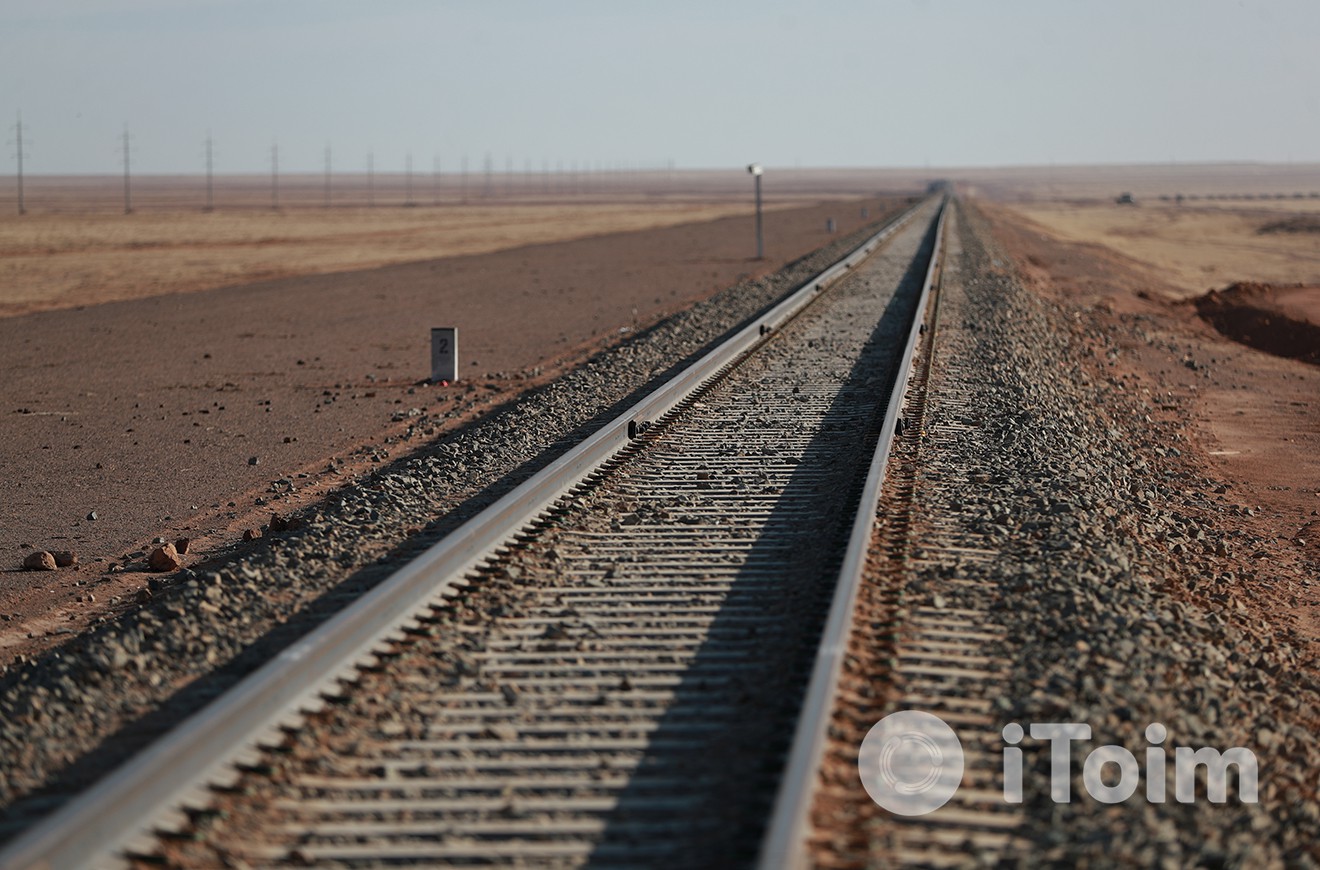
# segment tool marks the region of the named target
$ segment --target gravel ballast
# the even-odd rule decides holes
[[[743,867],[754,858],[830,599],[857,498],[876,441],[872,423],[884,409],[933,238],[933,202],[879,251],[730,372],[628,447],[608,473],[568,494],[411,636],[380,648],[375,662],[344,688],[340,701],[305,719],[204,812],[208,819],[158,847],[171,867],[204,867],[311,861],[322,864],[380,862],[544,866],[609,861],[620,866]]]
[[[1316,798],[1318,690],[1316,663],[1305,654],[1305,641],[1253,616],[1238,600],[1236,586],[1272,583],[1267,562],[1244,563],[1238,554],[1266,551],[1270,543],[1216,524],[1239,511],[1222,483],[1198,472],[1178,421],[1152,421],[1148,399],[1107,370],[1105,349],[1115,343],[1081,307],[1043,299],[1023,289],[1001,253],[987,245],[988,229],[974,208],[960,208],[961,252],[948,274],[913,497],[916,510],[904,612],[931,606],[981,613],[1004,637],[985,644],[986,659],[1008,662],[991,700],[997,771],[1002,726],[1081,722],[1092,735],[1071,745],[1070,802],[1052,799],[1049,742],[1028,737],[1020,745],[1024,753],[1022,820],[1005,849],[966,846],[968,865],[1315,867],[1319,864],[1320,806]],[[1246,802],[1231,773],[1224,803],[1209,801],[1202,767],[1192,803],[1175,798],[1174,748],[1250,749],[1259,761],[1259,803]],[[1082,776],[1083,759],[1107,743],[1126,748],[1142,770],[1135,795],[1109,805],[1089,796]],[[1147,800],[1147,727],[1164,726],[1168,789],[1163,803]],[[883,855],[903,822],[873,816],[870,851]],[[1114,785],[1117,770],[1110,764],[1103,782]],[[944,427],[939,451],[931,433]]]

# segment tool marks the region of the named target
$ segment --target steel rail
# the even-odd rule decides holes
[[[806,847],[814,787],[824,755],[832,709],[844,661],[857,598],[872,540],[876,513],[897,426],[927,308],[942,256],[947,197],[938,218],[932,253],[905,346],[900,371],[891,394],[862,493],[836,587],[783,776],[762,845],[758,866],[762,870],[808,867]]]
[[[291,646],[131,760],[0,850],[0,869],[47,870],[115,864],[128,852],[154,841],[154,830],[184,820],[184,807],[206,805],[210,786],[234,779],[234,765],[254,756],[255,747],[277,739],[281,728],[296,725],[303,715],[321,709],[337,681],[350,676],[383,641],[416,623],[416,615],[439,596],[464,584],[463,575],[495,552],[525,526],[627,446],[641,425],[661,418],[736,361],[750,353],[911,220],[928,199],[920,201],[894,217],[868,239],[622,414],[417,557],[368,593]]]

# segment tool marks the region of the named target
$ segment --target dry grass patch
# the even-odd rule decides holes
[[[614,232],[654,228],[748,213],[746,203],[712,203],[472,205],[442,208],[306,208],[283,211],[144,211],[129,216],[113,214],[35,214],[0,217],[0,316],[211,288],[277,278],[370,268],[395,263],[493,251]]]
[[[1217,207],[1143,205],[1135,207],[1103,203],[1017,203],[1004,205],[1028,218],[1049,235],[1068,241],[1101,244],[1160,272],[1161,277],[1190,296],[1239,281],[1320,284],[1320,253],[1313,235],[1302,233],[1261,233],[1262,227],[1279,220],[1279,211]],[[1308,205],[1299,203],[1304,212]]]

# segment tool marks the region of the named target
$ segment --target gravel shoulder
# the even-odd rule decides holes
[[[1177,302],[1161,271],[1097,245],[1061,241],[1022,223],[1011,209],[983,204],[1003,268],[1012,267],[1032,292],[1069,310],[1076,342],[1085,347],[1107,387],[1106,395],[1132,409],[1134,426],[1179,434],[1180,461],[1218,482],[1211,522],[1241,544],[1229,543],[1230,557],[1217,555],[1202,568],[1234,576],[1219,592],[1231,608],[1246,608],[1259,622],[1293,632],[1315,658],[1320,652],[1320,474],[1320,367],[1247,347],[1224,336],[1200,316],[1194,303]],[[1246,583],[1246,571],[1260,578]]]
[[[389,574],[399,564],[542,466],[546,461],[680,364],[827,265],[866,235],[859,229],[763,278],[745,280],[622,341],[559,378],[479,421],[447,434],[304,510],[291,529],[269,535],[230,558],[153,579],[134,609],[100,620],[93,630],[41,655],[21,657],[0,675],[0,805],[6,809],[0,836],[9,836],[112,768],[116,763],[248,673],[269,656]]]
[[[1279,581],[1268,558],[1279,542],[1241,528],[1230,486],[1195,459],[1187,424],[1172,408],[1156,414],[1125,371],[1113,367],[1111,350],[1132,339],[1134,324],[1118,327],[1083,304],[1034,291],[1024,284],[977,208],[960,209],[962,253],[949,268],[912,498],[915,506],[901,616],[925,606],[982,614],[1000,638],[985,643],[986,659],[1008,663],[990,698],[993,722],[985,729],[1001,752],[1000,728],[1009,723],[1084,723],[1092,736],[1071,746],[1070,802],[1055,802],[1047,742],[1025,739],[1021,820],[1008,839],[968,848],[961,859],[969,866],[1317,866],[1320,817],[1316,778],[1320,755],[1313,737],[1320,718],[1320,672],[1310,641],[1284,620],[1267,619],[1247,601]],[[1259,803],[1243,802],[1232,775],[1224,804],[1207,802],[1203,770],[1191,804],[1174,800],[1173,747],[1249,748],[1259,760]],[[1101,804],[1085,791],[1081,762],[1091,750],[1112,743],[1130,750],[1143,771],[1137,793],[1121,803]],[[1148,726],[1155,722],[1167,729],[1168,797],[1162,802],[1146,801]],[[871,816],[867,852],[884,855],[905,822]],[[876,689],[892,695],[901,704],[902,686]],[[994,793],[1003,787],[1001,776],[986,785]]]

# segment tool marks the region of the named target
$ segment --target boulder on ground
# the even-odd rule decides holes
[[[26,570],[56,570],[58,566],[55,558],[51,553],[44,551],[38,551],[31,554],[24,559],[23,566]]]
[[[152,550],[148,558],[148,564],[153,571],[162,572],[174,571],[182,566],[182,561],[178,552],[173,544],[168,543]]]

